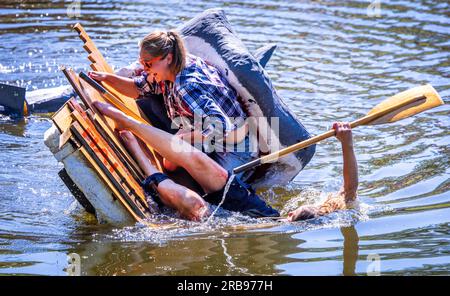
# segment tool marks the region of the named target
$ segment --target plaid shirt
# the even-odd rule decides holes
[[[185,129],[185,125],[192,129],[194,122],[194,117],[198,117],[202,119],[202,124],[206,126],[202,131],[203,135],[207,136],[215,131],[225,136],[243,123],[246,116],[237,99],[237,93],[228,82],[216,68],[208,64],[200,58],[192,55],[188,55],[185,68],[180,71],[177,76],[174,83],[167,81],[158,83],[154,81],[150,84],[147,79],[148,74],[144,72],[141,76],[135,77],[134,81],[141,96],[149,93],[156,94],[163,94],[164,99],[168,115],[173,122],[175,118],[181,119],[181,124]],[[203,124],[207,120],[208,124]],[[220,125],[222,130],[218,130]],[[236,120],[234,123],[232,119]]]

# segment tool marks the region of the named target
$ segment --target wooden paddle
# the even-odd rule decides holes
[[[407,118],[419,113],[444,104],[436,90],[430,85],[424,85],[407,90],[385,100],[372,109],[367,115],[355,121],[350,124],[352,128],[362,125],[372,125],[390,123]],[[335,135],[335,130],[332,129],[327,132],[290,146],[257,159],[238,167],[233,170],[233,174],[237,174],[260,165],[277,161],[280,157],[307,147],[318,142]]]

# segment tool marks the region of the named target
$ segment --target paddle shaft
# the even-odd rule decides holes
[[[281,157],[291,153],[305,148],[330,137],[335,136],[335,130],[333,129],[321,134],[313,137],[280,150],[252,161],[248,163],[238,167],[233,170],[233,174],[237,174],[255,167],[266,163],[270,163],[276,161]],[[394,111],[398,110],[415,102],[419,102],[420,100],[424,100],[427,98],[424,96],[419,96],[390,107],[378,112],[372,113],[374,114],[369,114],[361,118],[350,123],[351,128],[353,128],[362,125],[366,125],[381,117],[382,117]]]

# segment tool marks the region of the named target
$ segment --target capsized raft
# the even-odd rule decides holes
[[[98,222],[119,225],[142,222],[158,211],[154,204],[149,204],[139,184],[143,179],[142,172],[123,146],[114,131],[114,123],[96,112],[92,105],[94,100],[109,101],[70,70],[64,67],[63,71],[83,104],[78,103],[75,99],[69,100],[53,117],[54,125],[45,133],[45,142],[58,161],[65,166],[59,175],[86,210],[96,215]],[[258,129],[270,130],[272,142],[266,142],[267,153],[308,138],[309,134],[300,122],[288,109],[276,92],[264,68],[274,49],[273,45],[260,50],[252,56],[232,31],[223,11],[214,9],[206,11],[178,29],[182,34],[190,53],[200,56],[223,72],[238,92],[244,103],[251,107],[247,110],[250,116],[278,117],[281,131],[277,134],[271,127],[271,123],[268,119]],[[315,147],[313,146],[260,169],[253,185],[262,186],[288,183],[313,157]],[[146,100],[137,101],[120,94],[107,84],[101,84],[114,95],[118,108],[151,124],[158,121],[157,117],[165,112],[151,113],[145,106]],[[77,24],[75,28],[82,40],[93,70],[113,73],[113,69],[107,63],[81,25]],[[181,172],[169,176],[174,180],[195,190],[198,188],[189,176]],[[161,157],[152,148],[143,144],[149,158],[158,169],[162,172]],[[140,70],[135,66],[120,70],[119,75],[134,76]]]

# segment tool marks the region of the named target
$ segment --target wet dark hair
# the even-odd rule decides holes
[[[178,74],[184,67],[187,53],[185,48],[184,43],[181,37],[175,30],[170,30],[166,32],[162,31],[156,31],[151,33],[147,35],[141,40],[139,44],[140,48],[149,54],[153,57],[160,57],[163,59],[170,53],[172,53],[172,61],[169,67],[174,74]]]

